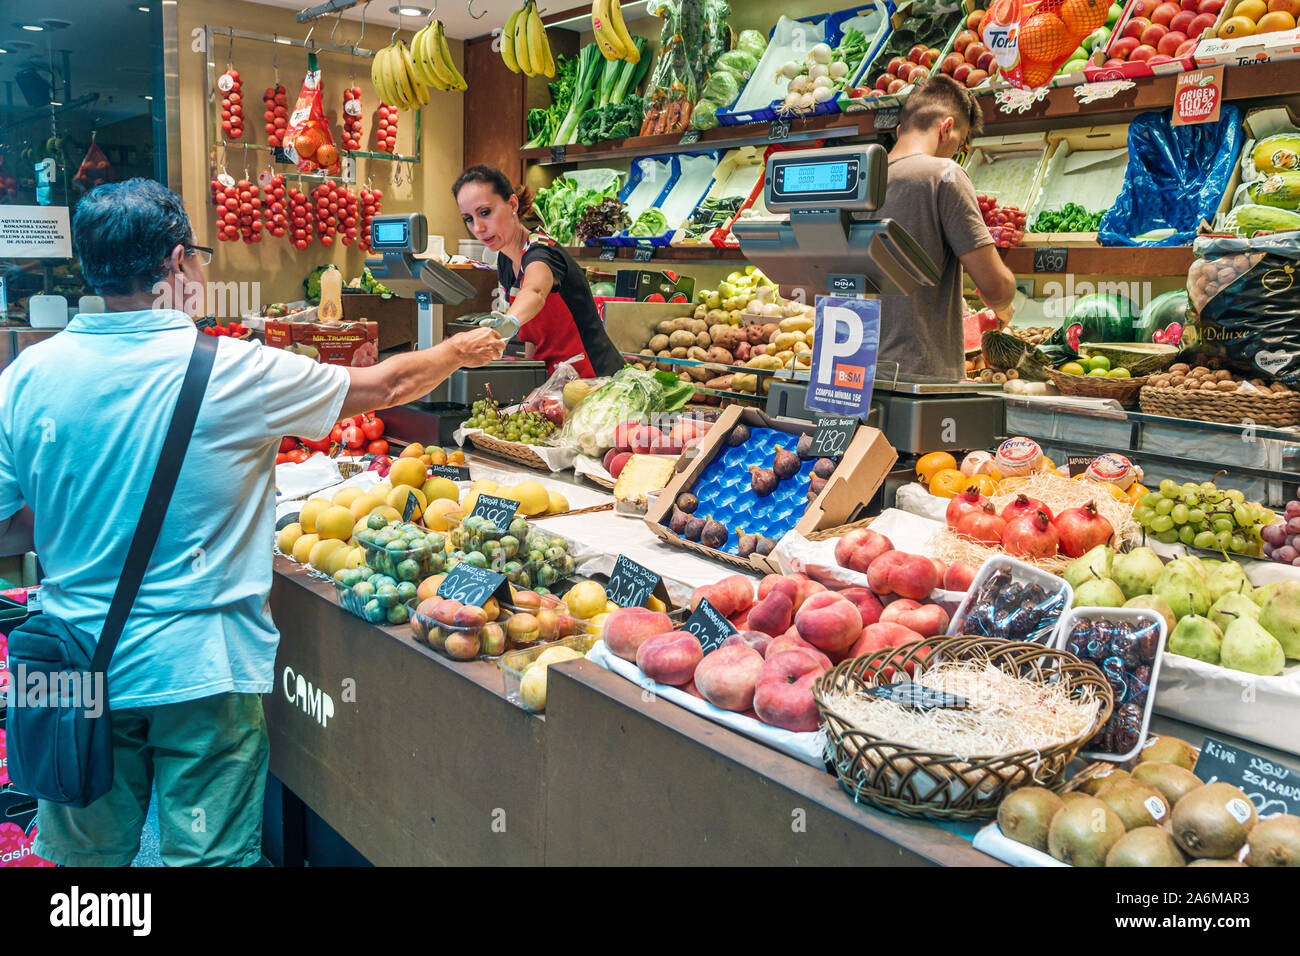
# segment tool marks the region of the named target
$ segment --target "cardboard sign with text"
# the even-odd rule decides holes
[[[1196,70],[1179,74],[1176,81],[1172,126],[1217,122],[1220,116],[1224,67]]]
[[[816,303],[813,352],[809,383],[805,405],[807,409],[845,416],[866,417],[869,410],[875,374],[880,324],[880,300],[821,296]]]

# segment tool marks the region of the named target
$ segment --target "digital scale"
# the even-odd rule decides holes
[[[769,210],[787,215],[777,221],[736,221],[731,228],[745,258],[782,286],[808,289],[813,295],[873,297],[909,295],[940,280],[940,270],[914,238],[894,220],[874,217],[886,200],[888,155],[880,144],[857,144],[821,149],[783,151],[771,155],[767,161],[764,199]],[[990,447],[1001,432],[1004,412],[1002,400],[979,393],[1002,389],[990,384],[911,382],[882,374],[878,363],[868,423],[880,429],[901,455],[918,455],[932,450]],[[812,419],[821,414],[805,409],[808,372],[798,371],[795,380],[772,380],[765,412],[778,417]]]

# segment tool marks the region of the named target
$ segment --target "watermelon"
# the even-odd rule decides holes
[[[1187,292],[1183,289],[1165,293],[1156,297],[1146,305],[1135,325],[1134,341],[1176,346],[1180,344],[1182,333],[1188,322],[1187,315],[1189,300]]]
[[[1102,293],[1077,298],[1065,324],[1067,339],[1071,347],[1077,350],[1079,341],[1110,343],[1133,341],[1134,327],[1137,313],[1132,303],[1127,297],[1114,293]]]
[[[590,289],[593,297],[614,297],[616,293],[616,288],[614,283],[606,281],[591,283]]]

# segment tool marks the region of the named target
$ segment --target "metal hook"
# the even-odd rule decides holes
[[[234,37],[233,30],[233,25],[227,29],[229,29],[229,39],[227,63],[229,68],[231,68],[233,60],[233,41]]]
[[[481,19],[487,15],[487,11],[486,10],[479,14],[474,14],[472,8],[473,0],[467,0],[467,11],[472,18],[476,20]]]
[[[390,45],[396,42],[396,39],[402,28],[401,24],[402,16],[400,4],[397,8],[397,25],[390,38]]]
[[[334,39],[337,29],[341,22],[343,10],[340,9],[336,18],[335,24],[331,31],[329,41],[331,45],[334,45]]]
[[[431,10],[426,18],[426,24],[430,23],[433,19],[436,14],[438,4],[437,0],[433,0],[433,5]]]
[[[312,36],[314,32],[315,22],[314,20],[304,41],[304,49],[306,49],[309,42],[313,43],[313,51],[315,47]]]

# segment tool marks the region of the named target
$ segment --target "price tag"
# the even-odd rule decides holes
[[[864,695],[889,700],[905,708],[923,711],[934,709],[969,709],[969,701],[958,695],[946,693],[934,688],[904,680],[899,682],[881,685],[863,691]]]
[[[697,637],[705,654],[715,650],[727,637],[736,632],[735,626],[706,600],[702,599],[696,609],[687,620],[682,629]]]
[[[1067,457],[1067,468],[1069,476],[1072,478],[1085,472],[1095,459],[1095,456],[1085,455],[1071,455]]]
[[[617,256],[617,247],[612,245],[605,245],[601,250],[598,257],[600,261],[614,261]]]
[[[519,506],[519,502],[480,493],[471,515],[484,518],[491,522],[497,530],[506,531],[514,517]]]
[[[873,128],[877,131],[885,131],[897,129],[900,121],[901,107],[884,107],[876,110],[873,120]]]
[[[1068,249],[1064,247],[1035,247],[1033,261],[1033,273],[1062,273],[1066,272]]]
[[[551,163],[564,163],[566,160],[567,150],[566,145],[552,145],[550,151]]]
[[[1246,750],[1206,737],[1194,769],[1196,776],[1207,783],[1219,781],[1229,783],[1239,788],[1248,796],[1260,816],[1284,813],[1295,815],[1300,813],[1300,773],[1291,768],[1266,759]],[[1237,812],[1248,818],[1248,808],[1237,808]],[[1227,811],[1234,816],[1234,808],[1229,804]]]
[[[859,420],[852,418],[824,418],[818,417],[816,430],[813,435],[811,449],[814,457],[837,459],[843,456],[859,426]]]
[[[504,575],[462,561],[447,574],[436,592],[439,597],[456,600],[467,605],[481,606],[491,597],[496,595],[500,601],[509,602],[509,588]]]
[[[617,559],[606,588],[608,599],[621,607],[644,607],[648,599],[661,581],[661,576],[631,560],[624,555],[620,555]]]
[[[790,130],[790,123],[789,119],[777,119],[770,122],[768,139],[773,142],[785,140],[789,136]]]
[[[465,466],[443,465],[430,465],[431,477],[443,477],[455,481],[462,481],[470,479],[470,469]]]
[[[273,162],[283,164],[290,164],[293,162],[290,158],[284,147],[278,146],[272,148]]]
[[[699,142],[701,137],[701,131],[697,129],[690,129],[685,132],[681,138],[680,145],[693,145]]]
[[[655,247],[651,246],[639,246],[635,249],[633,257],[634,261],[642,263],[647,263],[651,261],[654,255]]]

